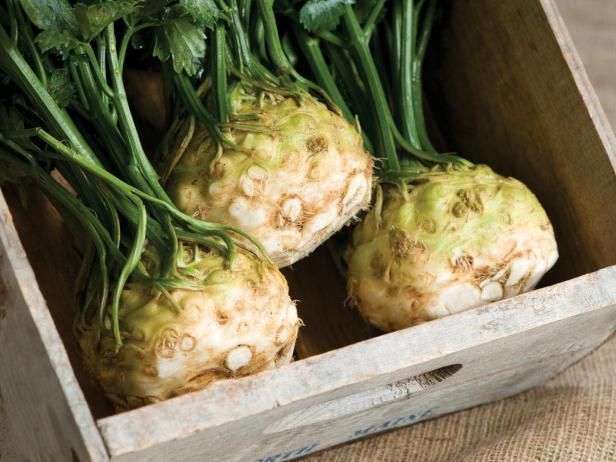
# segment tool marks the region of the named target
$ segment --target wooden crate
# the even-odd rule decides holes
[[[616,187],[614,138],[554,5],[550,0],[503,2],[488,0],[451,1],[442,34],[436,39],[432,53],[438,53],[439,63],[431,69],[430,103],[445,140],[475,161],[487,162],[503,173],[521,178],[539,197],[553,221],[562,257],[545,280],[545,287],[527,294],[391,334],[379,335],[343,305],[344,285],[326,251],[320,251],[287,272],[295,298],[301,298],[300,313],[306,323],[297,346],[298,361],[281,369],[238,380],[221,381],[209,389],[115,416],[82,369],[71,330],[72,313],[71,298],[73,250],[63,247],[65,232],[54,211],[36,194],[31,195],[28,209],[23,209],[12,190],[0,198],[0,395],[9,418],[15,450],[25,461],[120,461],[217,460],[279,462],[347,441],[512,395],[543,382],[594,349],[616,330]]]

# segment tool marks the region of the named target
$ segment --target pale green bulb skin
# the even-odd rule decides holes
[[[291,358],[300,323],[295,305],[288,295],[288,286],[282,274],[271,264],[261,261],[251,254],[240,250],[232,268],[227,268],[223,257],[209,254],[192,267],[208,276],[199,290],[169,290],[176,306],[155,290],[140,283],[129,283],[121,295],[120,320],[123,344],[117,353],[112,332],[96,327],[81,331],[79,338],[86,365],[98,380],[108,397],[122,410],[156,402],[189,392],[206,388],[218,380],[248,375],[288,363]]]
[[[426,173],[410,187],[406,199],[398,187],[385,184],[374,206],[354,231],[351,242],[345,253],[349,297],[367,321],[384,331],[396,330],[515,295],[533,288],[559,257],[551,223],[539,201],[526,186],[517,180],[500,176],[483,164],[470,168],[457,170],[438,168]]]
[[[183,212],[207,220],[241,227],[262,243],[273,262],[280,267],[289,265],[304,257],[352,219],[361,210],[367,208],[370,201],[373,161],[363,147],[362,139],[357,129],[310,95],[304,94],[300,100],[269,94],[259,98],[241,91],[237,86],[230,98],[232,105],[232,118],[250,115],[258,115],[258,120],[245,120],[259,128],[256,132],[238,125],[227,133],[240,149],[225,147],[218,158],[210,134],[206,129],[197,127],[191,141],[167,182],[167,189],[172,199]]]

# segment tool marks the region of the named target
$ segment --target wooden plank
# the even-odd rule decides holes
[[[541,0],[541,4],[556,39],[571,73],[587,111],[596,128],[596,132],[606,150],[607,155],[614,170],[616,170],[616,138],[610,121],[599,99],[596,89],[591,82],[583,62],[572,39],[566,24],[559,11],[556,0]],[[592,8],[588,1],[585,1],[586,8]],[[612,5],[612,10],[616,11]]]
[[[15,188],[5,188],[4,195],[11,212],[14,224],[29,261],[34,262],[33,268],[37,283],[42,293],[68,356],[81,389],[84,394],[95,419],[113,414],[113,406],[105,397],[99,386],[83,366],[79,346],[72,329],[76,310],[74,303],[74,283],[81,262],[73,243],[73,238],[63,223],[57,211],[41,193],[35,189],[28,189],[26,208],[21,203]],[[57,262],[61,262],[60,268]]]
[[[285,442],[309,446],[312,436],[319,436],[319,447],[349,439],[348,433],[335,431],[340,424],[373,422],[388,405],[358,413],[362,420],[342,415],[324,425],[293,428],[266,438],[262,432],[289,413],[402,380],[433,369],[458,363],[464,367],[442,385],[488,380],[486,387],[466,388],[467,397],[460,400],[456,409],[502,397],[543,381],[599,344],[616,328],[616,266],[593,274],[484,307],[372,339],[248,378],[217,383],[211,389],[119,415],[98,420],[98,424],[111,455],[119,460],[165,460],[172,454],[185,460],[211,459],[246,460],[250,457],[288,448]],[[498,386],[485,377],[499,376],[498,384],[508,377],[518,377],[519,388]],[[549,366],[557,356],[557,367]],[[229,455],[229,447],[239,452]],[[525,369],[529,371],[526,379],[522,379]],[[462,391],[452,390],[453,396]],[[156,426],[147,425],[155,420]]]
[[[438,63],[428,65],[430,99],[449,147],[474,161],[488,163],[500,173],[522,179],[537,195],[553,221],[561,257],[546,279],[546,283],[564,280],[616,263],[616,242],[611,235],[616,225],[616,183],[614,175],[615,155],[614,136],[553,2],[548,0],[495,2],[487,0],[449,2],[444,22],[434,35],[435,40],[429,53]]]
[[[16,231],[4,197],[0,191],[0,281],[3,288],[0,292],[0,366],[0,393],[10,429],[13,453],[19,456],[19,460],[38,461],[101,461],[108,460],[107,452],[71,367],[68,357],[60,339]]]

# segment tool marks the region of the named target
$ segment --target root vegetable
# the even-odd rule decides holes
[[[280,267],[290,265],[307,255],[369,205],[372,186],[372,158],[363,148],[363,141],[352,115],[346,111],[343,116],[321,88],[298,73],[283,51],[271,0],[260,0],[240,7],[233,1],[219,2],[228,17],[215,23],[199,90],[195,91],[193,80],[167,63],[166,71],[172,78],[176,95],[183,105],[172,125],[162,152],[159,170],[171,197],[182,211],[198,218],[234,225],[249,233],[262,243],[268,255]]]
[[[559,257],[550,221],[535,196],[519,181],[498,175],[486,166],[478,166],[457,170],[434,169],[408,184],[408,196],[403,195],[397,186],[385,185],[376,204],[361,223],[354,229],[352,240],[346,252],[349,296],[364,318],[381,330],[390,331],[438,318],[531,290]]]
[[[252,131],[239,125],[228,132],[237,148],[225,148],[217,156],[217,146],[207,129],[197,128],[167,183],[167,190],[181,211],[202,219],[230,224],[242,228],[261,242],[274,263],[281,267],[289,265],[306,256],[369,204],[371,190],[372,160],[363,148],[361,136],[346,120],[306,93],[299,99],[268,93],[260,97],[246,92],[238,85],[231,94],[231,118],[238,119],[249,114],[258,114],[259,131]]]
[[[246,252],[239,252],[232,269],[225,267],[225,259],[219,255],[194,249],[184,252],[183,265],[208,276],[197,290],[173,289],[166,295],[146,285],[136,282],[128,284],[122,293],[119,316],[123,343],[117,352],[115,340],[108,330],[102,329],[96,324],[80,331],[79,340],[87,366],[93,372],[109,398],[121,409],[133,408],[196,390],[200,390],[223,378],[239,377],[280,366],[290,362],[299,325],[296,309],[288,294],[286,282],[277,269]]]
[[[194,70],[205,49],[202,42],[204,10],[180,4],[154,3],[143,9],[137,1],[73,6],[65,0],[46,3],[8,1],[9,18],[0,27],[0,180],[39,186],[61,215],[75,238],[82,258],[75,291],[76,317],[75,328],[86,362],[106,392],[121,408],[131,408],[208,386],[216,380],[245,375],[289,362],[300,323],[283,276],[266,256],[260,243],[239,228],[193,218],[179,211],[165,191],[139,139],[122,78],[127,49],[138,30],[149,29],[158,37],[154,48],[161,59],[173,56],[174,64]],[[66,182],[64,186],[55,179],[59,174]],[[43,29],[34,40],[34,32]]]
[[[535,196],[520,181],[500,176],[484,165],[476,165],[456,155],[437,152],[429,138],[423,112],[422,68],[437,7],[437,0],[391,0],[385,12],[385,2],[375,2],[368,14],[360,7],[341,2],[315,6],[317,2],[307,2],[291,20],[297,16],[311,35],[312,47],[304,47],[303,52],[319,81],[329,82],[328,90],[332,96],[342,94],[338,86],[345,90],[349,107],[357,113],[384,164],[379,172],[380,184],[374,206],[357,227],[345,252],[349,298],[368,322],[385,331],[400,329],[531,290],[558,259],[557,246],[549,219]],[[340,43],[328,43],[322,52],[319,39],[334,36]],[[307,32],[299,32],[298,41]]]

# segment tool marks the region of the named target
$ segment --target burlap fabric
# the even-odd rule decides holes
[[[544,385],[512,398],[422,423],[326,451],[304,459],[308,462],[398,462],[404,461],[439,462],[491,461],[575,462],[616,461],[616,338],[611,339],[594,353]],[[616,124],[616,0],[557,0],[591,78],[611,121]],[[6,434],[6,425],[0,402],[0,462],[19,461],[12,452]]]

